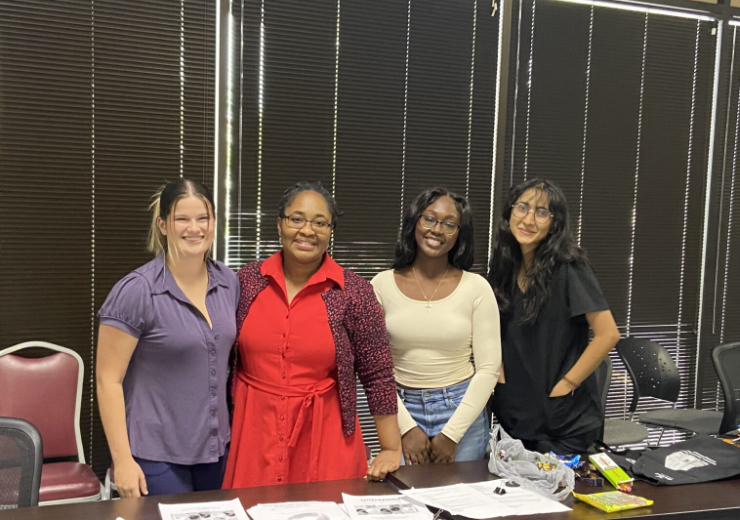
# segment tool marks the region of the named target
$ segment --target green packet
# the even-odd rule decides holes
[[[617,491],[607,492],[591,494],[579,494],[574,492],[573,495],[578,499],[599,509],[608,513],[649,506],[655,503],[651,500]]]

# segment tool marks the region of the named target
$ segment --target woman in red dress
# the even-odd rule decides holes
[[[238,273],[241,291],[238,313],[237,361],[234,373],[234,414],[231,445],[223,488],[233,488],[364,477],[378,480],[400,466],[401,448],[392,362],[383,314],[369,283],[358,275],[342,268],[326,253],[337,216],[336,202],[319,183],[298,183],[286,191],[280,204],[277,226],[283,249],[264,261],[247,264]],[[355,375],[363,383],[382,449],[368,467],[356,407]]]

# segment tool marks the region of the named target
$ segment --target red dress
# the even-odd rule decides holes
[[[235,403],[231,445],[223,485],[224,489],[363,477],[367,470],[367,461],[358,419],[355,415],[355,432],[347,438],[343,433],[336,370],[336,353],[322,293],[343,282],[343,270],[327,255],[320,268],[288,306],[282,264],[282,255],[276,253],[262,264],[261,271],[270,283],[254,300],[239,333],[240,365],[236,372]]]

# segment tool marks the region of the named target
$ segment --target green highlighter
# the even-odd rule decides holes
[[[605,453],[600,453],[589,456],[589,460],[610,483],[617,489],[621,491],[627,492],[631,491],[633,479],[629,477],[625,471],[620,467]]]

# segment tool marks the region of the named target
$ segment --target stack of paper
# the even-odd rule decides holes
[[[402,491],[405,496],[424,504],[443,509],[455,515],[460,515],[474,519],[482,519],[505,516],[522,515],[569,511],[569,508],[558,502],[531,491],[526,490],[508,481],[489,481],[472,484],[460,484],[440,487],[408,490]],[[502,494],[493,493],[499,486],[506,492]]]
[[[364,496],[355,496],[343,494],[344,505],[350,518],[354,520],[431,520],[433,516],[426,506],[407,497],[399,495]]]
[[[160,514],[163,520],[249,520],[246,513],[238,498],[230,501],[211,502],[203,503],[159,504]]]
[[[250,517],[254,520],[347,520],[347,516],[335,502],[313,501],[304,501],[300,502],[291,502],[264,504],[259,504],[251,508],[247,511]]]

